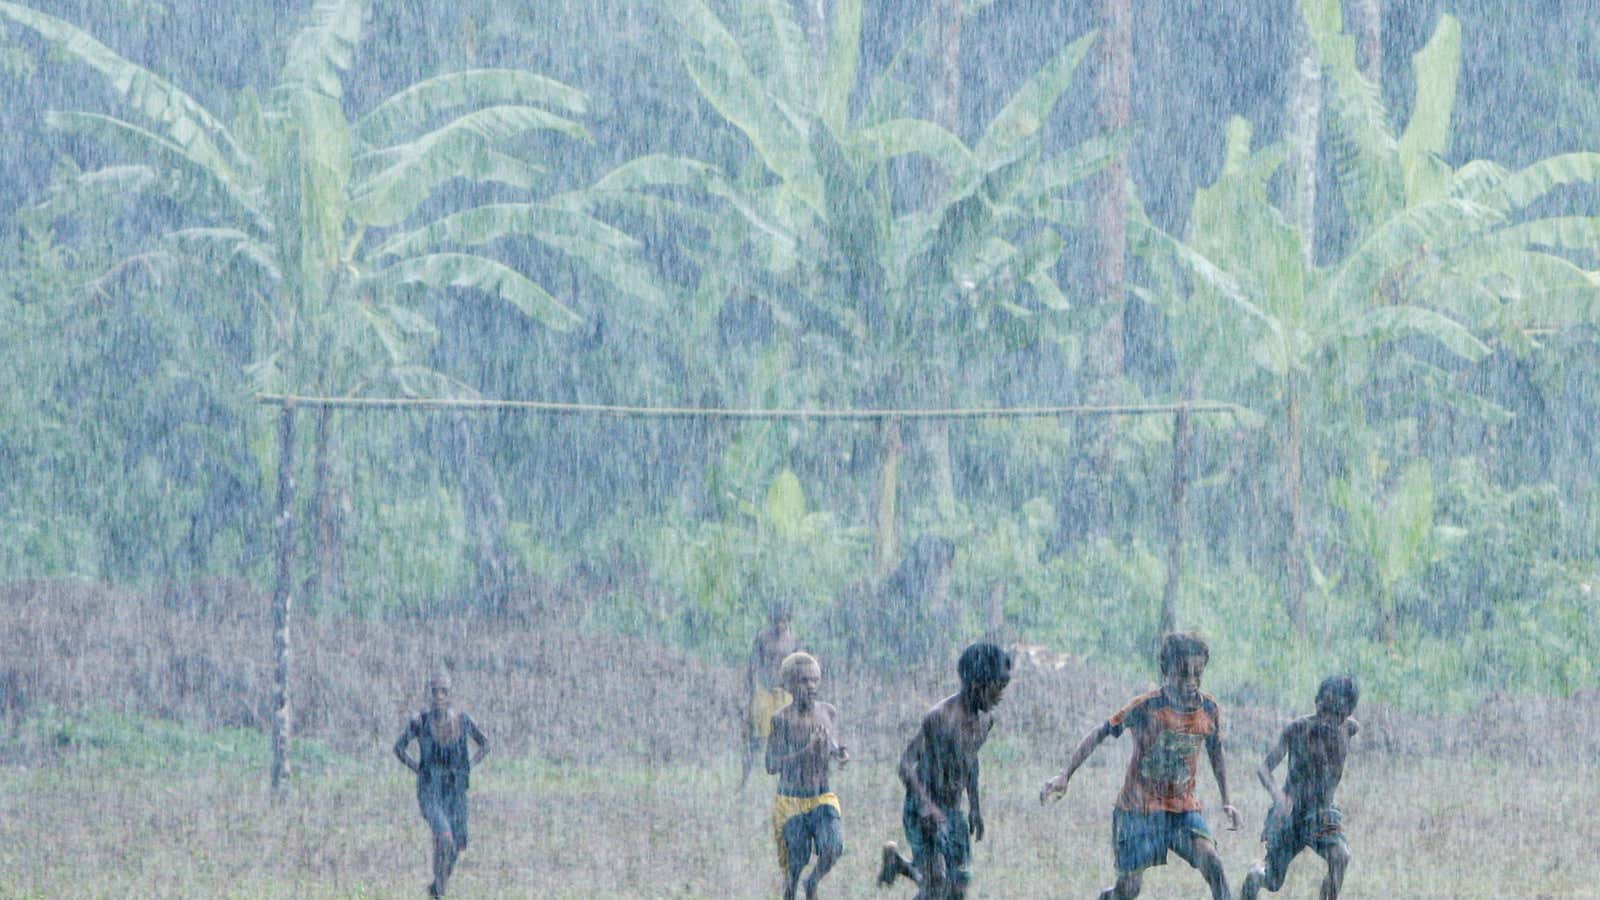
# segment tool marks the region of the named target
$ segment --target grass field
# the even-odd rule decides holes
[[[258,751],[234,747],[230,733],[178,732],[175,727],[137,745],[90,741],[85,749],[0,770],[0,895],[8,897],[420,897],[426,877],[426,830],[416,812],[408,775],[378,746],[369,760],[312,756],[286,804],[275,806],[267,795]],[[759,778],[740,796],[734,759],[709,767],[567,768],[502,755],[474,774],[472,847],[452,883],[452,897],[755,897],[776,895],[778,881],[766,819],[771,779]],[[1342,795],[1354,858],[1346,884],[1346,897],[1599,897],[1600,769],[1418,759],[1368,752],[1353,756]],[[1126,743],[1103,746],[1063,801],[1041,809],[1035,796],[1052,767],[1000,738],[986,749],[985,788],[989,838],[976,846],[974,897],[1088,897],[1110,880],[1109,809],[1126,755]],[[910,896],[909,886],[880,892],[872,882],[880,844],[898,835],[899,790],[890,758],[859,759],[834,779],[845,808],[847,855],[824,885],[826,897]],[[1235,889],[1255,854],[1265,796],[1238,758],[1231,776],[1247,824],[1242,832],[1219,832],[1219,845]],[[1202,897],[1199,875],[1176,862],[1146,876],[1146,898]],[[1304,854],[1279,897],[1315,897],[1321,860]],[[1215,787],[1203,776],[1202,795],[1214,807]]]

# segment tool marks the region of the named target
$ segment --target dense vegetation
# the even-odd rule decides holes
[[[298,593],[315,616],[409,616],[454,606],[513,616],[559,589],[585,595],[595,624],[735,659],[770,601],[799,601],[799,625],[827,650],[925,625],[957,642],[993,628],[1139,670],[1166,599],[1220,647],[1214,682],[1273,694],[1339,665],[1391,700],[1459,706],[1490,689],[1566,693],[1596,685],[1600,626],[1587,611],[1600,560],[1600,492],[1593,475],[1600,373],[1596,126],[1600,107],[1580,76],[1593,21],[1563,5],[1512,21],[1490,3],[1378,2],[1377,39],[1346,25],[1339,0],[1134,6],[1130,120],[1110,128],[1094,108],[1111,66],[1088,11],[1038,14],[1030,4],[751,0],[548,0],[537,4],[77,0],[0,6],[0,578],[78,578],[167,590],[228,575],[271,581],[278,419],[255,395],[495,398],[702,407],[979,407],[1227,401],[1233,413],[945,423],[743,422],[420,412],[300,412]],[[957,546],[950,599],[925,610],[892,572],[926,534]],[[1124,201],[1106,207],[1107,172],[1127,174]],[[1304,57],[1314,60],[1313,100],[1298,92]],[[1103,285],[1108,234],[1120,275]],[[1187,487],[1174,516],[1174,459]]]

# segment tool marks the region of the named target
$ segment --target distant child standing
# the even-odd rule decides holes
[[[780,668],[782,661],[799,648],[797,639],[791,628],[792,612],[788,604],[778,604],[770,608],[767,626],[755,636],[745,671],[745,713],[742,726],[744,740],[740,789],[745,787],[757,756],[770,735],[770,725],[774,714],[792,701],[791,697],[781,684]]]
[[[441,671],[430,678],[428,684],[430,706],[412,717],[393,747],[397,758],[417,775],[417,798],[422,816],[428,823],[433,839],[432,867],[433,879],[427,888],[430,897],[443,897],[457,858],[468,844],[468,815],[467,796],[470,768],[482,761],[489,751],[487,739],[468,715],[451,706],[451,681],[449,675]],[[418,743],[419,757],[414,761],[409,755],[409,745],[413,740]],[[468,738],[478,745],[476,757],[469,756]]]
[[[1259,779],[1274,801],[1261,838],[1266,844],[1266,859],[1249,872],[1241,893],[1241,900],[1256,900],[1262,887],[1275,893],[1282,885],[1291,861],[1308,847],[1323,857],[1328,869],[1321,890],[1322,900],[1336,900],[1351,856],[1342,828],[1342,816],[1334,801],[1351,739],[1360,729],[1352,715],[1360,695],[1354,680],[1343,675],[1324,679],[1315,698],[1316,713],[1289,722],[1257,771]],[[1289,763],[1287,777],[1282,790],[1275,785],[1271,771],[1287,756]]]
[[[793,900],[804,869],[814,851],[818,861],[805,882],[805,897],[815,899],[819,882],[827,875],[844,851],[839,799],[828,787],[829,763],[848,764],[849,752],[837,741],[837,709],[817,699],[822,679],[819,662],[808,653],[795,652],[782,659],[779,679],[793,700],[771,717],[765,760],[766,771],[779,777],[772,818],[779,863],[785,874],[784,900]]]
[[[1199,749],[1205,747],[1232,830],[1240,828],[1240,815],[1230,803],[1220,736],[1220,710],[1214,698],[1199,689],[1209,657],[1209,647],[1198,635],[1176,632],[1163,638],[1158,657],[1163,686],[1138,696],[1083,738],[1061,773],[1044,784],[1040,803],[1064,795],[1071,777],[1102,741],[1131,730],[1135,741],[1132,757],[1113,811],[1112,833],[1117,877],[1114,886],[1101,893],[1100,900],[1130,900],[1140,893],[1144,869],[1165,863],[1170,849],[1201,872],[1215,900],[1230,897],[1223,867],[1195,793]]]

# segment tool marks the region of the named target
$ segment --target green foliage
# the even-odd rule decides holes
[[[83,764],[135,771],[194,773],[218,769],[265,769],[270,761],[270,744],[258,730],[237,728],[199,729],[176,722],[96,706],[74,712],[46,707],[26,717],[5,743],[41,746],[63,754],[71,754]],[[296,769],[314,776],[327,769],[335,759],[333,752],[320,742],[303,738],[293,741],[290,758]]]
[[[0,573],[134,581],[238,573],[264,578],[275,454],[270,417],[250,412],[251,389],[775,406],[996,402],[1002,379],[1050,354],[1030,388],[1072,399],[1082,388],[1067,379],[1107,315],[1079,304],[1072,269],[1083,223],[1082,182],[1179,104],[1157,102],[1132,133],[1078,140],[1058,119],[1092,37],[1070,20],[1026,64],[967,86],[953,127],[929,121],[919,54],[931,17],[874,35],[872,7],[836,1],[814,46],[784,0],[466,6],[418,14],[353,0],[318,0],[283,21],[251,11],[261,53],[234,55],[239,74],[162,57],[159,74],[122,55],[190,6],[117,2],[52,14],[0,1],[0,125],[49,125],[61,144],[22,138],[52,159],[48,186],[0,228]],[[1587,199],[1600,179],[1600,155],[1544,142],[1537,128],[1491,139],[1485,119],[1527,115],[1523,106],[1471,113],[1485,74],[1461,77],[1479,37],[1444,15],[1410,65],[1414,92],[1403,117],[1361,73],[1336,0],[1301,2],[1323,63],[1343,234],[1312,248],[1274,206],[1286,150],[1260,142],[1241,108],[1217,154],[1160,158],[1175,170],[1218,172],[1192,199],[1183,240],[1132,208],[1133,293],[1162,314],[1148,341],[1159,386],[1245,403],[1245,415],[1195,424],[1191,514],[1206,523],[1186,543],[1181,615],[1219,647],[1212,678],[1250,695],[1283,697],[1332,669],[1357,671],[1376,695],[1415,706],[1464,708],[1485,691],[1592,688],[1596,632],[1586,613],[1600,524],[1592,473],[1593,324],[1600,320],[1600,226]],[[618,573],[591,622],[737,660],[771,599],[798,600],[802,630],[825,635],[850,591],[872,588],[863,520],[880,451],[852,427],[759,424],[707,427],[503,422],[486,454],[506,479],[510,550],[523,571],[551,583],[613,565]],[[1143,676],[1161,589],[1171,421],[1151,417],[1124,425],[1092,479],[1104,498],[1091,539],[1061,545],[1063,462],[1076,452],[1071,432],[1048,420],[952,427],[959,503],[906,502],[907,533],[938,532],[957,541],[954,625],[980,632],[997,586],[1010,623],[1030,637]],[[334,432],[381,474],[352,485],[348,607],[370,614],[432,610],[470,582],[469,533],[445,458],[405,465],[425,427],[356,424],[341,413]],[[1303,464],[1311,583],[1305,636],[1292,635],[1276,612],[1285,472]],[[1576,91],[1549,60],[1524,63],[1530,111]],[[967,3],[962,47],[1018,11]],[[435,46],[390,39],[394,19],[438,31]],[[1294,461],[1280,419],[1295,401],[1304,445]],[[1492,140],[1517,146],[1519,158],[1459,160]],[[1580,136],[1587,114],[1551,117],[1537,127]],[[91,78],[109,107],[82,98],[67,67]],[[916,436],[901,463],[913,481],[927,464]],[[360,469],[335,446],[335,483]],[[504,66],[527,57],[565,81]],[[1392,643],[1372,640],[1393,617]]]
[[[720,522],[667,519],[644,524],[643,538],[636,541],[653,584],[618,596],[605,615],[629,633],[670,637],[676,643],[727,661],[743,660],[751,636],[764,625],[769,608],[780,601],[794,606],[796,628],[809,635],[825,632],[824,621],[836,598],[866,570],[867,540],[862,530],[842,526],[828,513],[807,510],[803,485],[792,471],[783,468],[770,479],[761,504],[740,503],[741,516]]]
[[[371,499],[362,505],[366,526],[356,532],[351,552],[352,570],[362,574],[350,584],[347,601],[353,610],[366,613],[413,612],[451,604],[467,583],[468,568],[465,553],[466,531],[459,502],[448,492],[441,488],[406,499]]]

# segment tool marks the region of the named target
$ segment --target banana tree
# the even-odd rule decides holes
[[[124,104],[126,118],[85,110],[51,112],[51,126],[98,140],[138,165],[116,170],[157,176],[193,219],[161,236],[156,248],[131,248],[205,264],[228,262],[252,274],[237,302],[257,302],[268,310],[273,327],[258,348],[261,388],[341,392],[368,387],[377,378],[419,377],[408,339],[431,332],[411,287],[468,289],[490,295],[551,328],[570,328],[581,317],[534,279],[481,251],[502,238],[529,238],[565,254],[630,297],[658,303],[661,295],[631,258],[636,241],[580,211],[571,195],[439,212],[441,189],[457,181],[531,195],[545,170],[512,147],[522,137],[546,131],[584,142],[588,132],[570,117],[586,112],[583,94],[548,78],[517,70],[476,70],[442,75],[414,84],[355,119],[343,112],[343,83],[360,38],[366,0],[318,0],[288,47],[280,81],[262,97],[247,89],[237,99],[231,126],[163,77],[123,58],[87,33],[60,19],[15,3],[0,2],[0,14],[103,77]],[[106,170],[79,176],[104,180]]]
[[[1441,561],[1467,533],[1461,528],[1435,522],[1435,492],[1430,464],[1423,459],[1408,464],[1387,492],[1380,492],[1376,485],[1383,475],[1381,460],[1375,457],[1365,466],[1358,467],[1351,476],[1330,482],[1329,499],[1345,516],[1349,541],[1359,558],[1369,562],[1367,576],[1378,614],[1378,636],[1392,649],[1397,637],[1396,591],[1402,582],[1421,573],[1427,565]]]
[[[896,62],[880,73],[864,103],[851,104],[858,77],[863,2],[846,0],[831,7],[826,52],[820,60],[811,54],[786,2],[746,0],[731,26],[700,0],[666,0],[664,4],[690,39],[683,63],[708,104],[740,133],[752,153],[745,171],[733,176],[698,160],[652,156],[619,170],[595,188],[663,200],[667,189],[717,201],[715,208],[694,207],[720,254],[705,261],[698,293],[705,317],[735,285],[753,286],[779,310],[782,321],[807,355],[796,366],[828,374],[834,398],[892,405],[927,401],[928,387],[964,360],[982,358],[1003,341],[1057,327],[1070,304],[1053,273],[1065,245],[1062,229],[1083,225],[1081,209],[1063,196],[1066,190],[1105,164],[1116,143],[1099,139],[1062,153],[1045,153],[1038,134],[1093,39],[1090,34],[1064,47],[1018,89],[972,145],[936,122],[907,116],[909,99]],[[876,508],[876,556],[882,570],[895,562],[900,433],[896,420],[883,424]]]
[[[1268,181],[1284,162],[1280,147],[1251,150],[1251,127],[1241,119],[1230,123],[1223,170],[1215,184],[1196,192],[1187,242],[1178,242],[1136,219],[1135,246],[1180,277],[1155,288],[1150,297],[1185,323],[1174,331],[1182,363],[1199,374],[1210,393],[1249,393],[1251,382],[1264,374],[1284,424],[1276,440],[1288,512],[1286,614],[1297,629],[1302,623],[1308,552],[1302,499],[1303,403],[1312,387],[1332,418],[1356,426],[1334,445],[1365,435],[1361,392],[1381,370],[1403,367],[1435,383],[1441,399],[1494,415],[1493,406],[1449,387],[1448,376],[1427,357],[1399,350],[1403,338],[1416,338],[1468,361],[1488,354],[1488,340],[1526,342],[1522,329],[1541,317],[1567,321],[1593,315],[1595,276],[1550,251],[1596,233],[1590,221],[1530,216],[1529,208],[1560,186],[1600,179],[1599,160],[1589,153],[1555,157],[1513,174],[1481,161],[1454,168],[1443,161],[1460,52],[1459,25],[1447,15],[1414,60],[1417,79],[1416,111],[1399,139],[1392,132],[1374,87],[1356,70],[1354,40],[1338,33],[1338,3],[1307,0],[1305,16],[1334,90],[1330,106],[1341,155],[1337,169],[1348,213],[1360,229],[1349,250],[1326,266],[1314,266],[1303,232],[1286,221],[1269,199]]]
[[[543,132],[585,142],[589,134],[573,117],[587,110],[582,93],[545,77],[517,70],[473,70],[442,75],[413,84],[356,118],[345,114],[343,80],[356,59],[366,0],[317,0],[288,45],[280,80],[263,95],[241,92],[229,125],[167,79],[124,58],[72,24],[25,6],[0,1],[0,17],[30,30],[69,59],[97,72],[123,103],[123,117],[85,110],[51,112],[50,125],[105,143],[125,164],[76,176],[83,184],[140,178],[169,192],[185,219],[153,241],[128,247],[125,259],[161,260],[234,274],[237,294],[219,302],[253,308],[267,325],[255,337],[255,361],[248,370],[257,388],[288,393],[340,394],[381,389],[433,394],[471,391],[420,365],[422,345],[437,333],[422,304],[431,291],[456,290],[490,295],[552,329],[567,329],[581,319],[574,309],[534,279],[483,250],[510,240],[533,241],[585,268],[623,300],[659,304],[661,293],[635,258],[636,241],[582,211],[573,193],[536,199],[545,169],[516,148],[519,140]],[[463,207],[440,199],[485,196],[515,199]],[[326,504],[325,466],[318,464],[320,507]]]

